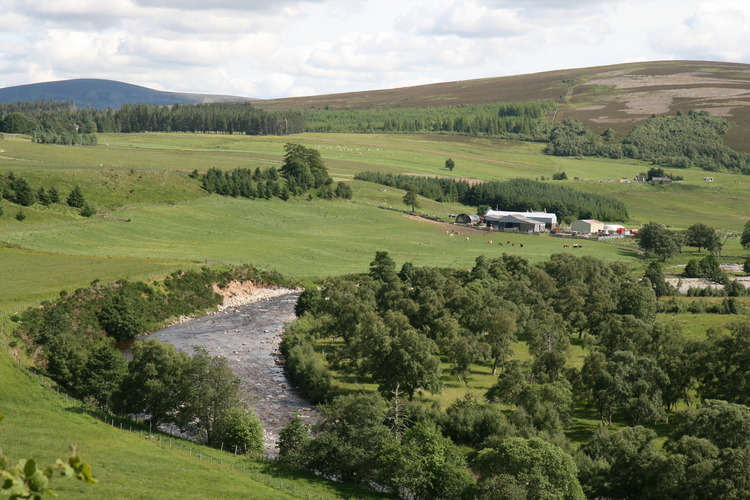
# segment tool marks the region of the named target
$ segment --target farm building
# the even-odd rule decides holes
[[[521,217],[526,219],[530,219],[534,221],[541,222],[544,226],[542,230],[546,229],[549,230],[556,226],[557,226],[557,218],[555,213],[539,212],[521,212],[505,211],[489,210],[485,213],[484,217],[488,225],[497,226],[500,219],[507,216]]]
[[[571,225],[571,230],[580,233],[585,234],[596,233],[604,230],[604,224],[596,220],[590,219],[580,220],[574,221]]]
[[[455,220],[456,223],[465,224],[475,225],[481,223],[483,219],[479,215],[475,214],[459,214]]]
[[[530,233],[533,232],[540,232],[545,230],[545,225],[543,222],[519,215],[507,215],[490,223],[491,225],[496,227],[501,230],[507,230]]]

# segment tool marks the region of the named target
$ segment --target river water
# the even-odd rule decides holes
[[[314,423],[316,415],[312,405],[291,388],[280,361],[278,348],[284,324],[295,319],[294,309],[299,293],[295,292],[273,298],[231,308],[161,330],[137,339],[157,339],[174,345],[178,350],[192,354],[194,345],[205,347],[211,356],[224,356],[233,370],[242,381],[247,390],[249,402],[264,425],[267,455],[276,455],[279,431],[297,410],[307,423]],[[130,353],[125,349],[124,354],[130,358]]]

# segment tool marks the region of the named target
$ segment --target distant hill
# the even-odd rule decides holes
[[[253,100],[246,97],[206,94],[181,93],[160,91],[136,85],[116,81],[100,79],[73,79],[8,87],[0,89],[0,103],[25,102],[31,102],[40,100],[74,102],[78,108],[119,109],[124,103],[160,105],[185,104],[242,101]]]
[[[611,127],[620,140],[634,126],[645,121],[649,116],[693,110],[705,110],[716,116],[721,116],[737,124],[726,135],[726,144],[738,150],[750,152],[750,64],[695,61],[656,61],[554,71],[532,74],[441,83],[403,88],[257,101],[256,105],[265,109],[308,109],[312,108],[355,109],[375,107],[396,108],[549,100],[558,104],[555,122],[568,118],[581,120],[588,127],[599,132]]]

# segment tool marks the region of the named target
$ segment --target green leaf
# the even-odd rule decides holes
[[[32,477],[37,470],[36,464],[33,459],[27,459],[23,465],[23,472],[24,476],[28,479]],[[24,461],[19,461],[19,464]]]
[[[47,486],[49,482],[48,478],[42,471],[37,469],[30,478],[29,485],[30,489],[35,492],[43,492]]]

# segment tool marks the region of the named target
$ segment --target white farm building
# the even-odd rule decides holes
[[[521,212],[507,211],[489,210],[485,213],[484,218],[488,225],[496,226],[502,229],[501,224],[504,224],[500,221],[508,217],[517,217],[534,221],[543,225],[540,229],[543,230],[549,230],[558,225],[557,217],[555,213],[539,212]]]

